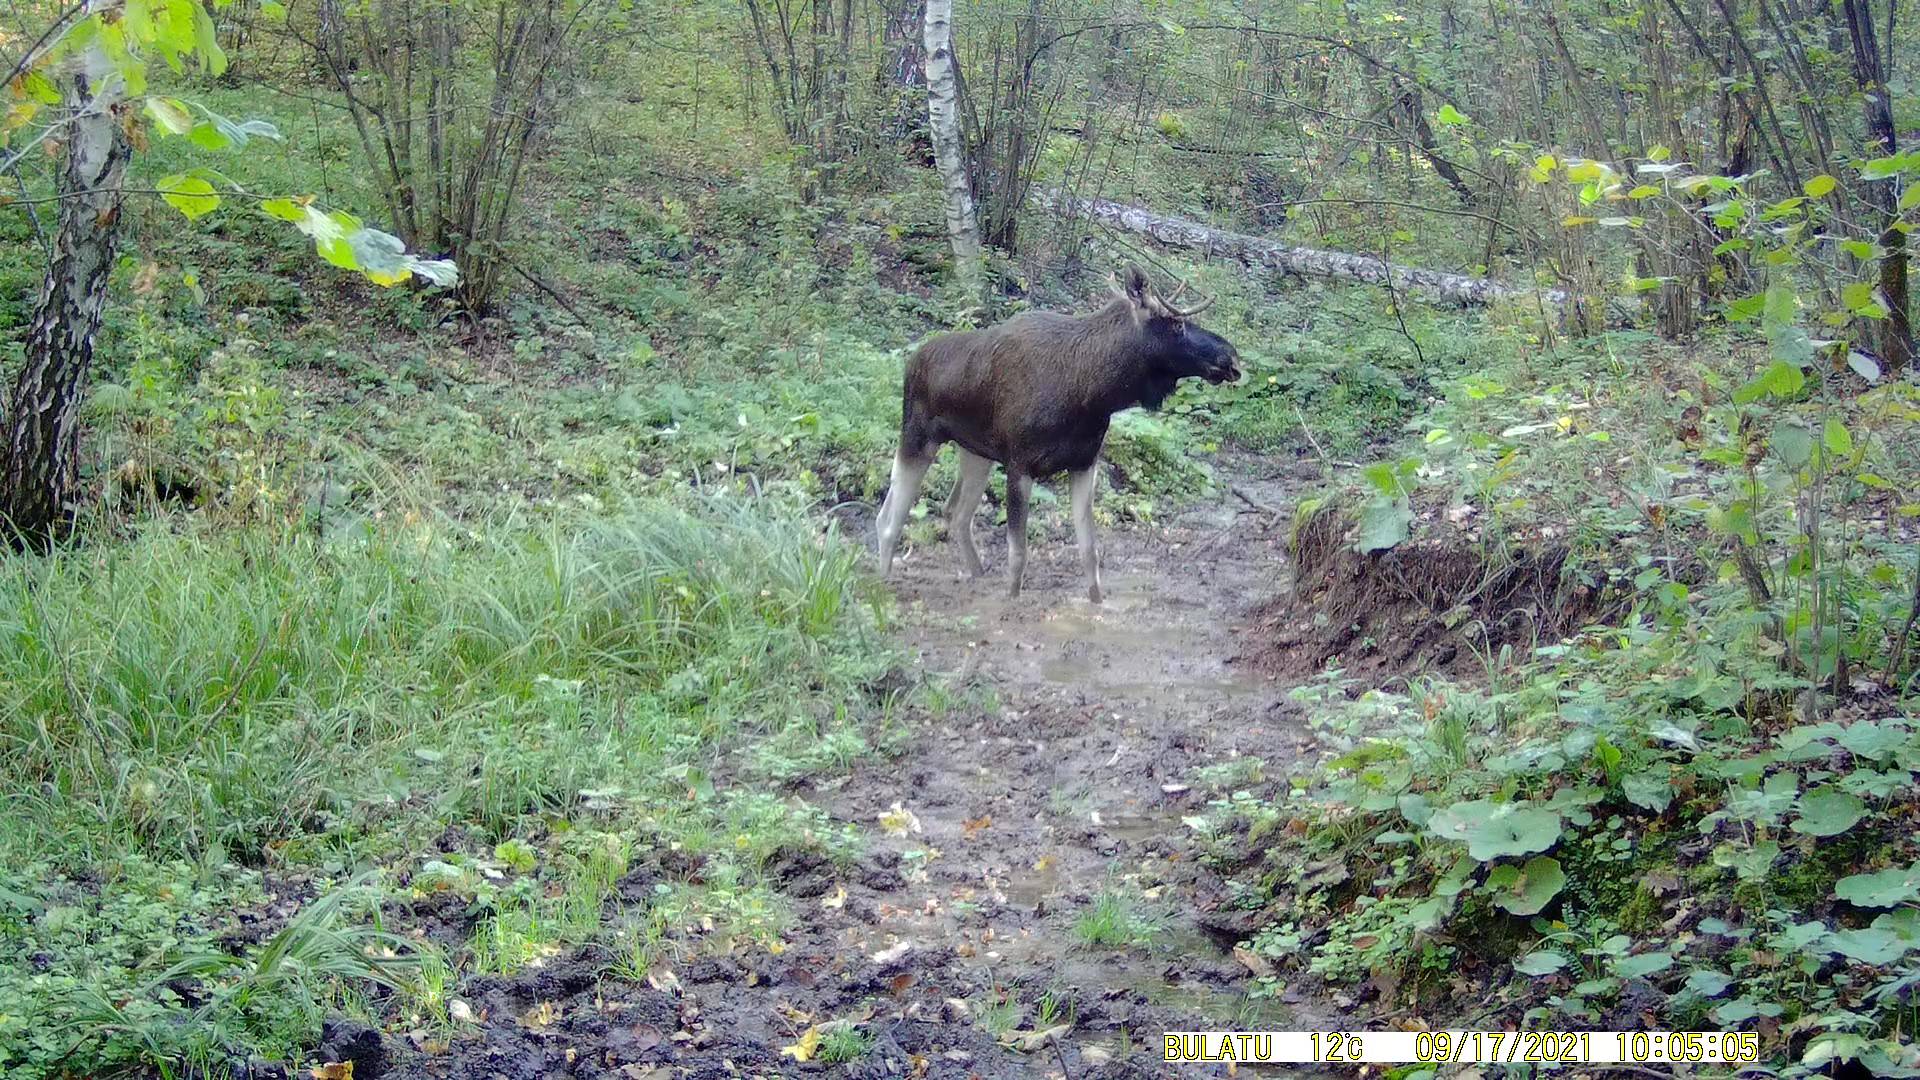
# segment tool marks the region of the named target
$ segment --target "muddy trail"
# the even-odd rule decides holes
[[[1300,713],[1280,683],[1238,662],[1249,612],[1283,585],[1285,522],[1278,519],[1314,470],[1281,462],[1237,469],[1230,490],[1155,527],[1110,528],[1102,532],[1106,603],[1088,603],[1070,537],[1035,537],[1024,596],[1004,597],[1004,530],[978,526],[988,577],[963,581],[945,543],[908,549],[896,575],[899,633],[925,678],[954,701],[934,717],[917,716],[902,748],[842,775],[801,782],[787,792],[863,829],[867,853],[849,870],[814,855],[779,859],[773,869],[797,917],[782,953],[706,957],[642,984],[613,981],[591,957],[555,958],[514,978],[472,977],[461,989],[480,1030],[444,1047],[338,1023],[329,1027],[320,1060],[358,1060],[355,1077],[609,1077],[636,1080],[753,1076],[1092,1078],[1228,1075],[1224,1067],[1173,1067],[1159,1060],[1163,1031],[1321,1027],[1336,1019],[1329,1006],[1309,1000],[1249,999],[1250,969],[1231,952],[1239,935],[1221,882],[1200,864],[1185,818],[1204,811],[1211,794],[1195,770],[1263,762],[1278,774],[1309,745]],[[782,1049],[805,1045],[809,1028],[851,1020],[872,1042],[858,1060],[833,1064]],[[689,868],[653,865],[634,870],[616,891],[643,903],[662,873],[687,874]]]

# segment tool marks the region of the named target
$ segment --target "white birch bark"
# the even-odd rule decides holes
[[[952,45],[952,0],[928,0],[925,10],[924,31],[930,131],[937,168],[944,192],[947,226],[955,258],[957,278],[970,294],[978,294],[981,272],[981,243],[978,222],[967,174],[959,120],[958,89]]]

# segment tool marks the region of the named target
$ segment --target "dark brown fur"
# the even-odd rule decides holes
[[[926,468],[942,446],[951,441],[963,448],[963,478],[949,507],[950,530],[968,527],[990,461],[1007,468],[1012,590],[1017,594],[1024,565],[1026,496],[1031,480],[1069,471],[1075,478],[1075,525],[1090,581],[1089,596],[1101,597],[1090,507],[1093,473],[1114,413],[1133,406],[1158,407],[1183,378],[1200,377],[1216,383],[1238,378],[1237,352],[1227,340],[1194,324],[1190,315],[1155,294],[1139,268],[1128,266],[1118,296],[1097,312],[1078,316],[1047,312],[1027,312],[988,328],[939,336],[924,343],[909,360],[903,386],[902,430],[890,490],[879,521],[882,569],[890,571],[893,549]],[[955,534],[971,573],[980,571],[969,532]]]

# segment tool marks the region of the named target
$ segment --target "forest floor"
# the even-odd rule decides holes
[[[832,777],[799,781],[789,792],[873,837],[863,857],[844,869],[817,855],[788,859],[773,870],[797,917],[780,955],[708,957],[657,972],[647,984],[610,982],[591,957],[555,958],[511,978],[473,977],[462,990],[480,1026],[422,1053],[389,1036],[382,1060],[355,1073],[400,1077],[600,1075],[646,1079],[816,1074],[950,1078],[1226,1076],[1225,1066],[1177,1068],[1160,1061],[1163,1031],[1323,1026],[1332,1006],[1318,1001],[1249,997],[1251,962],[1236,959],[1223,882],[1200,863],[1184,818],[1205,809],[1209,786],[1196,769],[1285,768],[1311,740],[1285,685],[1240,663],[1249,612],[1285,583],[1284,523],[1274,517],[1318,472],[1303,461],[1230,465],[1232,489],[1161,524],[1104,530],[1105,604],[1087,602],[1070,541],[1036,539],[1023,596],[1004,597],[1004,529],[980,529],[988,576],[960,581],[945,543],[907,551],[896,575],[900,632],[927,680],[956,688],[959,705],[918,723],[893,754]],[[662,873],[689,873],[669,860],[637,866],[614,891],[641,903]],[[358,1057],[371,1031],[330,1027],[320,1060]],[[836,1021],[865,1033],[859,1058],[826,1070]]]

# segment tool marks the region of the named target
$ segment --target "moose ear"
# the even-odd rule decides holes
[[[1121,284],[1126,298],[1137,307],[1147,307],[1151,289],[1147,276],[1136,264],[1128,263],[1124,268],[1120,276]]]

